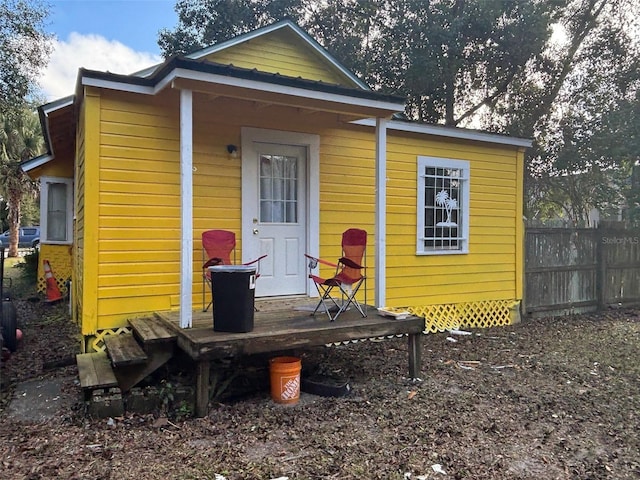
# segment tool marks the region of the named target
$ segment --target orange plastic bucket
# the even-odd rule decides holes
[[[270,385],[271,397],[276,403],[287,404],[294,404],[298,402],[300,394],[300,383],[301,359],[294,357],[275,357],[270,360]]]

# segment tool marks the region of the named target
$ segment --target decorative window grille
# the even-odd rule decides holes
[[[417,254],[468,253],[469,177],[469,161],[419,156],[418,162]]]

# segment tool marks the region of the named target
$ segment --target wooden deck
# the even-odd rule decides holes
[[[421,360],[420,356],[421,336],[424,329],[424,319],[412,316],[401,320],[380,316],[374,307],[368,307],[368,316],[363,318],[354,308],[345,312],[334,322],[330,322],[325,314],[317,312],[315,316],[310,316],[314,306],[313,299],[285,299],[257,302],[253,330],[246,333],[217,332],[213,330],[213,312],[194,312],[193,327],[188,329],[180,329],[178,312],[165,312],[156,314],[166,325],[176,333],[178,346],[197,362],[196,415],[205,416],[209,395],[209,362],[214,359],[310,347],[338,342],[404,334],[409,335],[409,375],[414,378],[419,377]]]

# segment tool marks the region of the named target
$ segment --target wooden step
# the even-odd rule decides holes
[[[175,333],[167,329],[163,321],[154,317],[152,317],[128,320],[135,334],[145,345],[150,344],[166,343],[175,341],[177,337]]]
[[[108,335],[104,337],[105,346],[109,357],[114,368],[117,368],[125,366],[142,364],[146,362],[148,357],[144,351],[131,333],[128,334]]]
[[[81,387],[86,390],[94,390],[102,388],[110,388],[118,386],[118,382],[114,374],[109,358],[105,352],[92,353],[78,354],[76,357]]]

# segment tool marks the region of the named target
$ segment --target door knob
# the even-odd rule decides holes
[[[259,230],[254,228],[253,230],[253,234],[256,235],[259,233]]]

